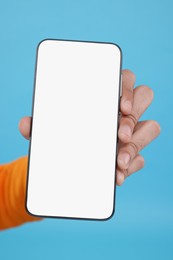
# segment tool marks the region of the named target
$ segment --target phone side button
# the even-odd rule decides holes
[[[120,86],[120,97],[122,97],[122,75],[121,73]]]

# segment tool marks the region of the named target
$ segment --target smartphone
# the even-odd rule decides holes
[[[29,213],[35,216],[42,217],[51,217],[81,219],[100,220],[108,219],[113,215],[115,206],[117,133],[121,77],[121,50],[115,43],[60,40],[45,39],[39,44],[37,50],[34,93],[33,98],[31,135],[29,153],[27,181],[26,208]]]

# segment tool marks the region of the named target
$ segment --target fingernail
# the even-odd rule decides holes
[[[127,125],[121,125],[119,129],[119,135],[121,135],[126,136],[130,138],[132,133],[131,132],[131,128]]]
[[[118,160],[118,164],[121,169],[126,169],[130,161],[130,155],[127,153],[123,153],[119,155]]]
[[[117,172],[117,185],[119,185],[119,186],[123,184],[125,177],[124,179],[124,174],[120,172]]]

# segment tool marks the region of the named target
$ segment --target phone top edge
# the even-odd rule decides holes
[[[113,42],[96,41],[82,40],[77,40],[63,39],[47,38],[43,39],[37,44],[37,53],[39,49],[39,47],[40,47],[42,43],[49,41],[60,41],[69,42],[88,43],[102,44],[106,44],[113,45],[119,50],[120,54],[120,59],[122,59],[122,51],[121,47],[117,44]]]

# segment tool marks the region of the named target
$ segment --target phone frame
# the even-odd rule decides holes
[[[89,43],[106,44],[112,44],[116,46],[119,49],[120,53],[120,65],[118,93],[118,99],[117,120],[117,128],[120,126],[119,125],[120,103],[120,99],[122,94],[122,51],[119,45],[116,44],[112,42],[89,41],[81,40],[74,40],[62,39],[46,38],[39,42],[37,46],[36,53],[36,57],[34,73],[34,84],[32,98],[31,120],[30,137],[29,144],[27,169],[26,186],[25,207],[27,213],[34,217],[43,218],[64,219],[78,220],[99,221],[104,221],[108,220],[114,216],[115,212],[115,208],[116,188],[116,173],[117,157],[116,155],[115,162],[114,183],[113,207],[112,214],[107,218],[102,219],[90,218],[70,217],[56,216],[38,215],[31,213],[27,207],[28,190],[29,170],[30,157],[32,141],[32,119],[34,115],[35,94],[36,84],[37,71],[38,53],[39,47],[41,43],[48,40],[54,41],[58,41],[79,42]],[[118,151],[118,128],[117,131],[116,140],[117,144],[115,154],[117,155]]]

